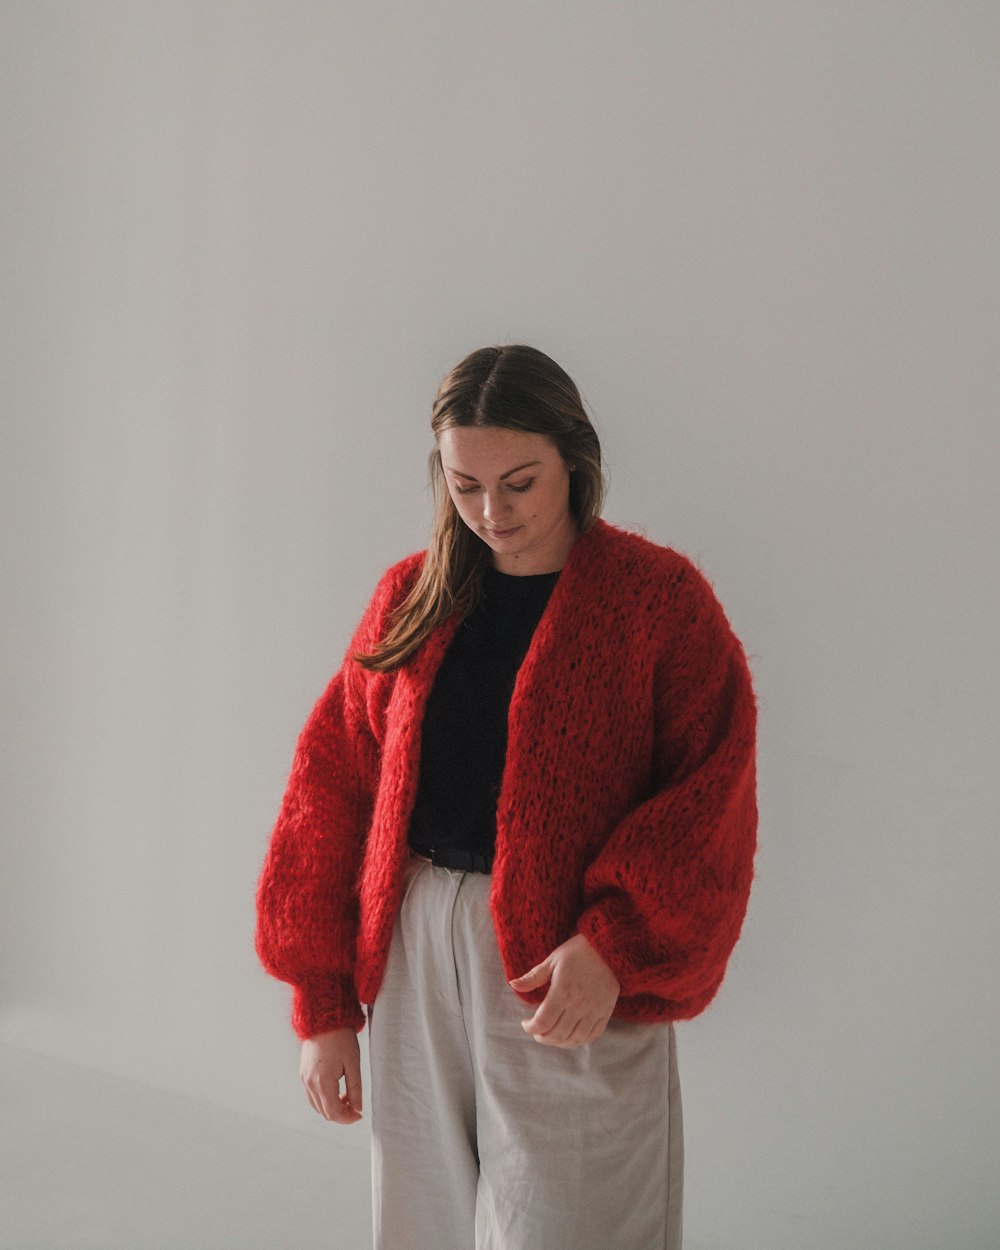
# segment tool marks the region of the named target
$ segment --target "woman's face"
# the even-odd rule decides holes
[[[502,572],[524,575],[554,571],[562,567],[577,535],[577,526],[569,508],[570,471],[555,445],[544,435],[491,426],[446,428],[439,436],[438,444],[445,476],[452,499],[462,521],[491,548],[494,567]]]

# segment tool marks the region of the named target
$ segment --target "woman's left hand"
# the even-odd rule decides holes
[[[620,992],[620,983],[609,965],[582,934],[575,935],[556,948],[538,965],[508,983],[516,990],[527,991],[551,982],[550,988],[532,1017],[521,1022],[524,1030],[541,1044],[569,1047],[586,1044],[600,1036],[611,1016]]]

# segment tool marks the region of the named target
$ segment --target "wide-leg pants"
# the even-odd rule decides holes
[[[508,986],[489,907],[490,875],[442,867],[414,854],[409,861],[384,979],[373,1004],[368,1005],[373,1201],[375,1250],[676,1250],[680,1249],[683,1163],[681,1104],[673,1025],[610,1020],[603,1034],[587,1045],[564,1048],[539,1044],[520,1025],[535,1011]]]

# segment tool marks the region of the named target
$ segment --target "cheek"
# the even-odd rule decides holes
[[[560,509],[561,498],[559,492],[554,490],[550,490],[545,493],[544,497],[540,497],[534,502],[533,511],[540,514],[549,515],[558,512]]]
[[[457,512],[461,518],[470,518],[474,516],[476,511],[475,500],[476,496],[471,496],[465,497],[452,495],[452,499]]]

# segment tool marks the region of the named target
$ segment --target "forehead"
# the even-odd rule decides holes
[[[545,435],[499,427],[453,427],[442,431],[438,441],[445,467],[464,470],[478,477],[477,467],[484,472],[503,472],[521,463],[532,460],[546,461],[558,457],[558,449]]]

